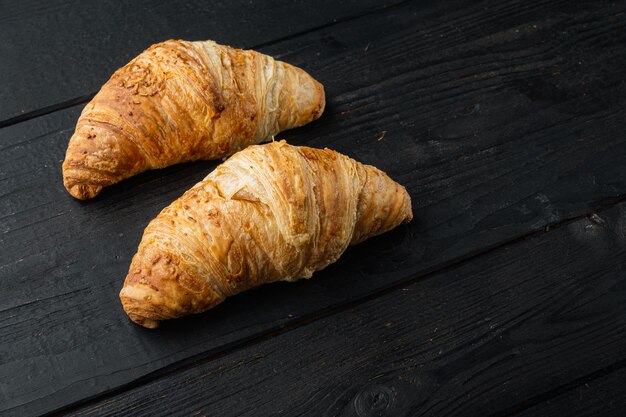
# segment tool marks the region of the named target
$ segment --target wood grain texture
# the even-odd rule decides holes
[[[152,44],[169,39],[202,40],[211,39],[223,44],[249,48],[386,7],[400,1],[362,0],[335,1],[277,0],[270,3],[257,0],[212,1],[182,0],[154,2],[146,0],[100,1],[57,0],[45,1],[28,0],[17,2],[0,2],[0,99],[0,126],[20,120],[33,114],[57,109],[60,103],[72,103],[85,100],[99,89],[115,71]]]
[[[215,163],[188,164],[144,174],[110,188],[93,202],[79,203],[64,192],[59,167],[81,106],[0,129],[0,333],[0,411],[15,415],[44,413],[113,389],[152,373],[226,351],[288,326],[298,325],[388,287],[464,259],[547,226],[594,210],[626,197],[626,152],[624,108],[626,86],[623,82],[626,2],[608,4],[535,1],[471,2],[414,2],[260,48],[264,52],[304,68],[325,85],[329,100],[325,116],[310,126],[283,135],[293,144],[333,148],[363,162],[378,166],[408,189],[413,199],[415,219],[410,225],[348,250],[339,262],[307,282],[273,285],[235,297],[207,314],[176,321],[156,332],[140,329],[128,322],[116,297],[145,225],[165,206],[206,175]]]
[[[624,387],[626,383],[626,369],[622,368],[616,371],[591,380],[583,380],[581,384],[554,397],[512,415],[516,417],[550,417],[560,415],[575,417],[593,417],[597,416],[610,417],[622,417],[626,408],[626,395],[624,395]]]
[[[209,362],[134,389],[76,411],[76,415],[208,415],[233,416],[275,415],[324,416],[479,416],[502,415],[517,404],[592,371],[626,359],[626,233],[626,204],[618,207],[504,247],[442,273],[438,273],[353,308]],[[572,415],[566,411],[579,409],[559,402],[552,407],[553,415]],[[618,404],[605,403],[601,409],[615,412]]]

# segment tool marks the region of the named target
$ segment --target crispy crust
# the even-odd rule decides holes
[[[147,226],[120,295],[125,310],[133,321],[146,327],[156,328],[159,321],[205,311],[232,295],[259,285],[280,280],[289,281],[311,277],[312,273],[336,261],[348,246],[385,232],[412,219],[410,197],[404,188],[375,167],[361,164],[332,150],[290,146],[283,141],[263,145],[251,146],[233,156],[163,211]]]
[[[84,109],[78,121],[76,130],[69,143],[63,167],[64,184],[69,193],[79,199],[93,198],[105,187],[146,170],[160,168],[182,162],[203,159],[216,159],[233,153],[249,145],[267,140],[283,130],[303,125],[319,117],[325,106],[324,88],[304,71],[260,53],[221,46],[212,41],[192,42],[170,40],[152,46],[116,72]]]

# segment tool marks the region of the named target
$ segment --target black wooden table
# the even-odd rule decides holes
[[[144,1],[5,1],[0,2],[0,413],[19,416],[59,412],[86,415],[491,416],[626,415],[626,2],[530,0],[475,1],[326,0]],[[325,85],[328,103],[324,117],[311,125],[280,135],[291,143],[335,149],[384,170],[408,188],[414,202],[414,222],[348,250],[338,262],[308,281],[274,284],[239,295],[207,313],[166,323],[153,332],[128,321],[117,296],[144,227],[160,210],[215,168],[217,161],[185,164],[141,175],[105,190],[97,199],[82,203],[71,198],[62,187],[61,163],[80,110],[112,73],[152,43],[171,38],[204,39],[261,51],[304,68]]]

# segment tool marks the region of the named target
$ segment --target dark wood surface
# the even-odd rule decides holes
[[[0,411],[12,416],[62,411],[83,414],[120,414],[295,415],[549,415],[553,412],[618,414],[623,408],[626,314],[624,259],[626,176],[626,84],[626,2],[464,1],[441,2],[278,2],[270,8],[264,3],[176,2],[159,6],[86,2],[17,3],[0,6],[0,52],[10,59],[0,61],[0,323]],[[338,262],[308,281],[267,286],[235,297],[208,313],[163,324],[157,332],[130,324],[116,297],[145,225],[157,213],[216,166],[216,161],[186,164],[144,174],[107,189],[97,199],[84,203],[73,200],[62,187],[59,167],[82,104],[113,71],[152,42],[173,37],[214,40],[257,49],[306,69],[325,85],[329,103],[323,117],[312,125],[280,135],[295,144],[332,148],[383,169],[408,188],[414,202],[414,222],[348,250]]]
[[[517,406],[573,380],[581,379],[597,370],[621,366],[626,360],[626,287],[623,276],[626,265],[626,237],[623,232],[626,203],[598,213],[593,220],[587,217],[561,225],[553,231],[538,233],[441,272],[412,280],[378,297],[355,302],[350,307],[293,330],[287,329],[253,345],[245,346],[228,355],[208,359],[180,372],[170,374],[75,411],[83,415],[153,415],[161,412],[167,400],[167,409],[178,415],[267,416],[282,410],[283,415],[378,415],[375,410],[385,408],[382,415],[425,416],[507,415],[517,410]],[[615,251],[606,242],[615,242]]]
[[[38,115],[47,113],[71,104],[86,102],[115,71],[151,44],[172,38],[191,40],[218,39],[223,43],[239,47],[252,48],[345,20],[399,3],[401,0],[350,0],[338,2],[330,0],[312,2],[288,0],[259,1],[233,0],[225,2],[193,0],[181,0],[154,2],[147,0],[102,0],[98,1],[62,0],[27,0],[8,4],[4,1],[0,10],[1,57],[0,78],[3,87],[0,91],[0,127]]]
[[[624,384],[626,380],[626,369],[621,367],[617,370],[611,369],[612,372],[597,372],[578,382],[577,386],[551,396],[543,401],[538,402],[534,405],[513,415],[520,417],[549,417],[562,415],[586,417],[605,416],[623,417],[626,406],[626,397],[624,393]]]

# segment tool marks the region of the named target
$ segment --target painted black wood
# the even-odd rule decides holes
[[[623,389],[626,385],[626,367],[593,379],[583,379],[579,385],[547,400],[541,402],[513,415],[517,417],[550,417],[564,415],[571,417],[623,417],[626,410],[626,396]]]
[[[547,226],[623,199],[626,194],[626,152],[624,108],[626,89],[623,80],[626,3],[517,2],[413,2],[266,46],[260,49],[307,69],[325,84],[329,98],[326,114],[312,125],[284,135],[291,143],[333,148],[386,170],[409,189],[415,204],[414,223],[349,250],[340,261],[307,282],[273,285],[235,297],[209,313],[167,323],[159,331],[147,331],[131,324],[121,310],[117,295],[145,225],[159,210],[204,176],[216,163],[188,164],[142,175],[104,191],[98,199],[83,204],[71,199],[61,186],[60,164],[80,106],[0,129],[0,369],[0,411],[16,415],[46,412],[116,389],[149,374],[194,362],[272,334],[287,325],[294,327],[382,290],[467,258]]]
[[[206,1],[200,0],[148,1],[120,0],[46,0],[0,1],[0,126],[12,123],[42,112],[49,112],[66,104],[85,101],[98,90],[113,72],[153,43],[173,38],[192,40],[212,39],[222,43],[244,48],[253,47],[386,7],[401,0],[356,0],[340,1],[274,0],[270,2],[255,0]]]
[[[626,234],[626,203],[614,208],[501,248],[443,273],[434,274],[383,296],[219,358],[128,391],[76,411],[76,415],[208,415],[231,416],[279,415],[294,416],[477,416],[506,415],[519,404],[591,372],[621,361],[626,367]],[[558,401],[544,409],[545,415],[564,416],[584,405],[566,404]],[[595,402],[589,410],[622,411],[618,404]]]

